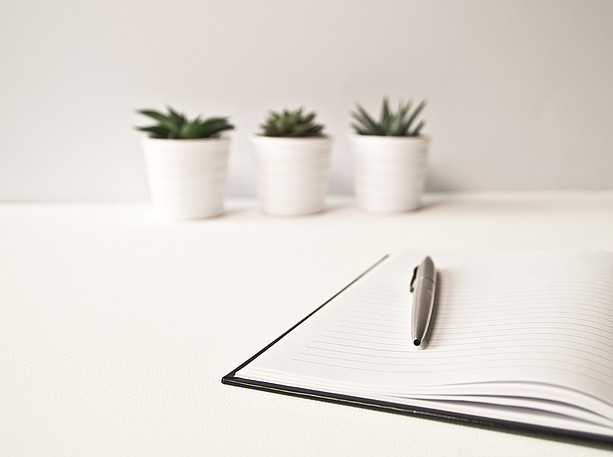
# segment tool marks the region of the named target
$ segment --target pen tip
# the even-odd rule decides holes
[[[416,337],[413,341],[413,344],[416,346],[420,346],[421,342],[421,340],[417,338]]]

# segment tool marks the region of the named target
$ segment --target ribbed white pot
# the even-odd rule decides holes
[[[252,139],[255,151],[257,191],[261,209],[264,213],[282,216],[302,215],[320,212],[324,209],[325,197],[327,191],[332,139],[327,137],[291,138],[270,137],[255,135]]]
[[[426,166],[429,138],[425,136],[411,137],[392,137],[354,134],[350,138],[352,157],[355,195],[359,206],[366,211],[379,213],[402,212],[416,209],[420,207],[425,180]]]
[[[152,200],[156,211],[162,217],[178,219],[193,219],[217,216],[223,213],[225,196],[230,139],[226,137],[207,139],[189,139],[173,140],[144,137],[142,141]]]

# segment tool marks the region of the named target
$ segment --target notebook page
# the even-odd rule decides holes
[[[424,256],[411,252],[403,252],[385,261],[237,374],[243,377],[322,389],[326,386],[336,391],[368,391],[382,395],[425,396],[453,392],[454,386],[476,385],[475,390],[479,393],[478,383],[534,383],[540,385],[564,385],[572,396],[577,391],[613,404],[613,287],[610,283],[613,271],[613,255],[602,253],[553,252],[517,254],[482,258],[442,255],[433,255],[439,274],[435,313],[424,350],[412,345],[410,331],[411,297],[408,286],[413,268]],[[610,410],[593,399],[593,409],[610,415]],[[551,389],[557,396],[560,389]]]

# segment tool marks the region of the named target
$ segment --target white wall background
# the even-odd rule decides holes
[[[0,190],[1,200],[92,199],[130,199],[147,197],[146,178],[138,134],[131,127],[145,120],[134,114],[135,108],[172,106],[193,115],[230,115],[237,127],[231,152],[229,195],[254,195],[254,173],[249,138],[268,110],[302,106],[316,111],[335,139],[331,192],[351,192],[349,151],[347,141],[350,108],[357,99],[370,109],[378,109],[381,97],[428,99],[426,132],[433,137],[427,188],[431,190],[582,189],[613,188],[613,0],[544,1],[362,0],[172,0],[4,0],[0,17]]]

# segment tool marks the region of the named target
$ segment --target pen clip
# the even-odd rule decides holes
[[[413,293],[414,291],[414,283],[417,276],[419,265],[414,268],[412,278],[410,282],[410,292]]]

